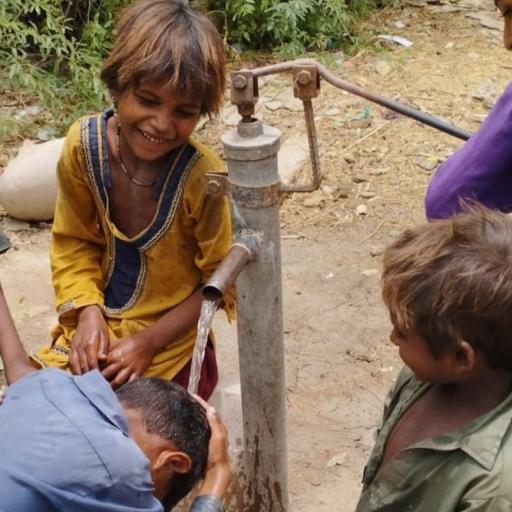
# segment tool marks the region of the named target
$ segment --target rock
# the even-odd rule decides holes
[[[366,277],[375,276],[373,275],[378,275],[380,271],[378,270],[380,269],[369,269],[362,271],[361,274]]]
[[[221,121],[224,125],[232,127],[237,126],[241,119],[241,117],[236,106],[234,105],[230,105],[222,111],[220,118]]]
[[[498,18],[495,13],[490,13],[482,12],[480,7],[477,12],[466,12],[465,16],[476,20],[484,27],[492,30],[496,30],[500,32],[503,30],[503,21]]]
[[[387,75],[391,72],[392,68],[389,62],[385,60],[379,60],[375,62],[373,66],[376,72],[382,76],[386,76]]]
[[[352,181],[356,183],[362,183],[367,182],[369,181],[367,177],[363,175],[359,174],[355,174],[357,175],[352,176]]]
[[[336,116],[340,114],[340,109],[339,109],[335,107],[331,107],[323,114],[326,116]]]
[[[307,137],[293,136],[283,143],[278,154],[278,163],[279,173],[282,183],[289,184],[294,182],[302,167],[309,160],[309,149]]]
[[[43,109],[39,106],[37,105],[33,105],[35,106],[30,106],[26,108],[27,113],[30,115],[35,116],[41,113]]]
[[[434,156],[430,156],[428,157],[418,157],[414,159],[414,163],[419,167],[429,172],[433,171],[437,166],[439,162],[438,158]]]
[[[380,246],[380,245],[378,246],[372,246],[370,250],[370,253],[372,257],[376,257],[379,256],[383,254],[385,249],[384,246]]]
[[[362,198],[367,199],[371,199],[375,197],[376,195],[376,193],[370,190],[362,190],[364,191],[360,191],[358,195]]]
[[[39,141],[42,141],[47,142],[54,139],[55,137],[55,130],[52,128],[44,128],[42,129],[41,129],[37,132],[36,137]]]
[[[406,27],[406,25],[403,21],[399,20],[396,20],[392,23],[395,28],[402,29]]]
[[[303,112],[303,106],[302,101],[294,97],[293,91],[291,87],[284,90],[278,97],[282,104],[282,108],[295,112]]]
[[[341,466],[347,466],[347,454],[344,452],[335,455],[327,462],[326,467]]]
[[[303,202],[304,206],[310,208],[318,207],[322,207],[324,204],[326,200],[325,196],[323,196],[321,191],[314,191],[310,196],[305,198]]]
[[[491,80],[487,80],[482,83],[472,95],[473,98],[482,102],[490,109],[494,104],[494,100],[496,93],[494,82]]]
[[[337,191],[337,187],[326,183],[324,183],[321,187],[322,192],[327,195],[332,197]]]
[[[2,228],[10,232],[15,232],[28,231],[31,229],[31,225],[28,222],[9,217],[5,217],[1,223]]]
[[[272,111],[275,111],[281,109],[283,106],[281,101],[277,100],[273,100],[266,102],[265,105],[266,108]]]
[[[32,142],[25,142],[16,157],[10,161],[0,178],[0,203],[10,216],[18,219],[36,221],[43,221],[53,218],[57,191],[56,166],[62,150],[64,139],[60,138],[39,145]]]
[[[400,36],[384,34],[380,34],[377,36],[378,40],[382,41],[386,43],[390,43],[397,44],[406,48],[412,47],[414,43],[408,39],[404,37]]]
[[[372,125],[372,121],[369,117],[365,119],[353,119],[351,120],[347,123],[350,128],[357,129],[362,129],[370,127]]]
[[[389,172],[389,169],[385,168],[378,168],[370,170],[369,174],[373,176],[378,176],[386,174]]]
[[[359,216],[366,216],[368,212],[367,206],[363,204],[357,206],[355,213]]]

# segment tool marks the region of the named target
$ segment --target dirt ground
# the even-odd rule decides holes
[[[357,502],[363,466],[372,444],[372,436],[382,409],[383,397],[401,366],[393,346],[388,341],[389,322],[379,296],[380,255],[383,247],[402,229],[424,219],[422,199],[435,165],[460,146],[461,141],[353,97],[323,83],[321,96],[314,102],[324,180],[322,191],[287,198],[282,207],[282,232],[284,311],[288,414],[288,443],[291,510],[307,512],[351,511]],[[339,59],[333,70],[345,79],[443,118],[469,131],[475,131],[507,83],[512,70],[512,56],[501,47],[498,17],[490,0],[437,2],[414,1],[401,8],[384,10],[367,21],[366,35],[390,34],[403,36],[415,43],[409,49],[396,45],[362,51],[354,58]],[[0,257],[0,275],[17,323],[28,348],[33,349],[47,341],[49,330],[54,321],[48,257],[49,226],[32,225],[3,218],[1,225],[14,242],[14,248]],[[273,77],[263,82],[259,112],[266,122],[282,129],[284,140],[305,135],[301,114],[290,99],[290,81],[285,77]],[[219,360],[224,388],[237,381],[237,355],[235,331],[221,317],[215,321],[219,336]],[[220,149],[219,136],[228,125],[229,108],[222,121],[208,121],[199,131],[200,138]],[[356,210],[363,204],[367,214],[357,215]],[[231,420],[237,411],[226,411]]]

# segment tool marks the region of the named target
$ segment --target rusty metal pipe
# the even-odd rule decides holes
[[[306,192],[312,192],[320,188],[322,178],[320,168],[320,161],[318,151],[317,135],[314,120],[314,113],[311,99],[304,99],[303,101],[305,118],[307,131],[310,157],[313,177],[311,183],[303,184],[281,185],[280,190],[285,193]]]
[[[299,59],[297,60],[255,68],[250,70],[254,77],[259,77],[277,73],[292,71],[298,66],[306,65],[309,66],[313,65],[317,68],[320,75],[333,86],[346,91],[375,103],[446,133],[463,140],[467,140],[472,134],[434,116],[425,113],[391,99],[387,98],[342,79],[337,76],[322,65],[311,59]]]
[[[203,288],[202,293],[203,297],[207,299],[221,299],[231,286],[242,269],[248,262],[253,260],[257,251],[257,242],[249,236],[245,236],[242,240],[236,241],[231,247],[229,251]]]

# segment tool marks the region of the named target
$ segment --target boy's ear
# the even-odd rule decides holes
[[[192,467],[192,462],[190,457],[183,452],[179,451],[166,450],[161,451],[154,463],[152,469],[155,473],[160,472],[184,474],[190,471]]]
[[[457,369],[460,374],[464,374],[473,370],[476,360],[476,354],[475,350],[472,345],[467,342],[462,340],[459,344],[456,350],[455,355],[457,365]]]

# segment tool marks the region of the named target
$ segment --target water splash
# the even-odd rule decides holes
[[[212,321],[220,301],[218,297],[212,298],[204,298],[201,305],[200,317],[198,322],[197,333],[192,360],[191,370],[188,387],[188,392],[196,394],[197,391],[201,373],[201,369],[204,358],[205,351],[208,339],[208,336]]]

